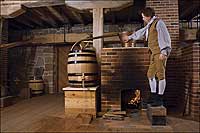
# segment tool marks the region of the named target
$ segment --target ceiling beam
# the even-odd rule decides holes
[[[29,4],[24,4],[23,3],[22,8],[29,10],[35,14],[41,18],[39,19],[42,19],[45,23],[49,23],[47,24],[53,27],[57,27],[58,26],[57,23],[52,16],[55,16],[55,12],[53,15],[54,9],[50,8],[52,7],[47,8],[48,3],[45,7],[44,5],[40,6],[39,5],[38,3],[34,5],[34,3],[27,3]],[[52,3],[51,1],[50,3]],[[61,19],[60,17],[59,19]]]
[[[199,6],[198,5],[195,5],[191,8],[186,8],[182,13],[181,11],[180,18],[191,19],[193,17],[195,17],[190,15],[194,15],[193,14],[196,10],[196,13],[198,9],[199,11]],[[198,14],[198,13],[197,12],[197,14]]]
[[[3,44],[0,45],[0,49],[3,48],[10,48],[23,45],[28,43],[25,41],[20,41],[22,42],[16,42]],[[31,42],[27,42],[29,43]]]
[[[60,13],[58,13],[58,11],[52,7],[51,6],[47,6],[47,8],[51,14],[53,14],[55,17],[57,19],[61,22],[63,23],[65,21],[63,17],[63,16],[60,15]]]
[[[50,10],[49,11],[47,7],[42,7],[44,8],[36,8],[40,13],[41,11],[42,16],[47,19],[45,20],[48,21],[54,26],[52,27],[57,27],[58,26],[58,22],[56,21],[54,16]]]
[[[57,1],[47,2],[41,2],[27,3],[22,4],[22,5],[27,7],[28,8],[33,8],[42,7],[53,6],[64,5],[65,3],[66,2],[59,0],[55,0]]]
[[[9,29],[19,30],[23,30],[24,28],[20,26],[13,23],[9,24]]]
[[[26,28],[29,29],[31,29],[35,27],[24,20],[13,19],[13,22],[17,24],[15,25],[21,25]]]
[[[77,21],[83,24],[84,24],[84,21],[80,13],[76,11],[72,8],[68,6],[65,7],[68,9],[68,10],[73,16],[76,20],[79,20]]]
[[[133,3],[133,0],[123,0],[109,1],[111,0],[107,1],[91,1],[93,0],[87,1],[83,1],[85,0],[79,1],[81,0],[73,1],[68,1],[66,0],[65,3],[69,6],[83,10],[82,9],[102,8],[117,8],[121,6],[123,6],[130,3]]]
[[[21,15],[16,17],[12,16],[9,15],[9,18],[13,19],[19,22],[19,23],[22,22],[23,24],[26,23],[26,25],[31,25],[31,24],[39,26],[40,26],[44,25],[36,19],[33,14],[30,13],[32,12],[28,12],[27,9],[25,12],[27,13],[21,14]],[[23,8],[22,10],[24,10]]]
[[[37,14],[37,16],[38,14],[40,18],[46,23],[47,23],[53,27],[56,27],[56,23],[50,16],[49,18],[49,14],[44,14],[45,11],[42,11],[42,12],[39,10],[35,8],[33,12]]]
[[[11,18],[9,21],[10,24],[13,24],[18,27],[18,26],[22,28],[23,29],[31,29],[34,27],[32,25],[26,24],[22,22],[19,20],[18,20]]]
[[[14,12],[9,15],[11,18],[14,18],[19,16],[25,13],[27,11],[25,10],[21,8],[21,9],[18,10]]]
[[[62,10],[62,14],[64,14],[61,16],[65,16],[67,21],[68,21],[68,24],[71,25],[72,25],[72,21],[71,21],[69,13],[67,7],[66,9],[66,5],[62,6],[60,7],[62,8],[58,8]],[[66,24],[66,23],[65,22],[65,24]]]
[[[26,10],[28,12],[32,13],[34,17],[35,16],[36,16],[36,20],[38,20],[38,19],[43,23],[45,23],[42,25],[46,27],[53,26],[46,18],[42,13],[36,10],[36,8],[30,9],[32,8],[29,8],[24,5],[20,6],[22,7],[22,9]]]
[[[26,12],[28,13],[24,14],[25,19],[26,19],[31,22],[39,26],[40,27],[44,26],[40,19],[37,19],[40,17],[34,17],[37,16],[30,12]]]
[[[133,3],[129,2],[131,3],[124,4],[119,7],[111,8],[107,11],[114,11],[112,12],[120,11],[133,5]]]
[[[82,14],[83,18],[84,18],[84,22],[87,23],[92,23],[92,18],[93,20],[92,15],[92,13],[90,11],[86,10],[83,12],[86,12]]]
[[[71,21],[68,17],[68,16],[65,11],[66,8],[62,8],[66,6],[66,3],[65,5],[59,6],[54,6],[54,9],[58,11],[57,12],[61,15],[61,18],[62,16],[64,20],[64,24],[72,25]]]

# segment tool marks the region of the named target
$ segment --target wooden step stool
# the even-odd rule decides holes
[[[167,109],[163,106],[153,107],[149,104],[147,106],[147,115],[152,125],[161,125],[165,126],[166,124]]]

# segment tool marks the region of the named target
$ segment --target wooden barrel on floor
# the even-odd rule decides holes
[[[98,65],[96,57],[96,53],[94,49],[86,49],[82,50],[76,50],[70,51],[69,55],[68,56],[68,66],[67,66],[69,85],[72,87],[92,87],[97,86],[98,82]]]
[[[28,85],[29,83],[29,87],[31,91],[31,94],[42,94],[44,91],[44,84],[43,80],[29,80]]]

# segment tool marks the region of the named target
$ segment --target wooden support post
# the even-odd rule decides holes
[[[103,34],[103,8],[94,8],[93,11],[93,37],[98,36],[102,36]],[[93,45],[96,49],[97,60],[100,64],[101,61],[100,60],[101,50],[103,46],[103,39],[101,38],[102,39],[97,39],[93,40]]]

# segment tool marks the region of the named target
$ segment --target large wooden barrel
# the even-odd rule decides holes
[[[68,66],[67,66],[69,85],[72,87],[90,87],[97,86],[98,82],[98,65],[96,57],[96,54],[94,49],[86,49],[82,50],[76,50],[70,51],[69,55],[68,56]]]
[[[31,94],[42,94],[44,91],[44,84],[43,80],[29,80],[28,85],[29,83],[29,87],[31,90]]]

